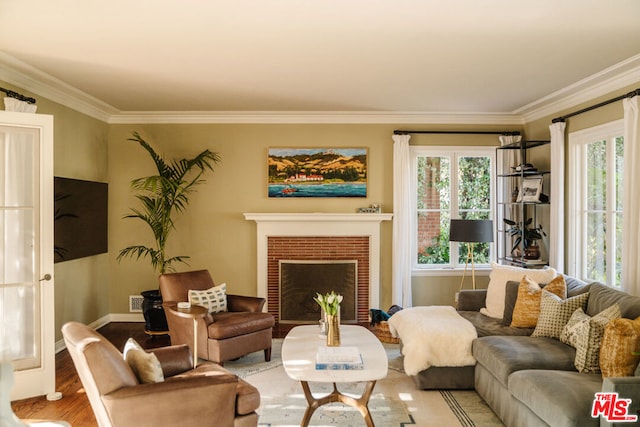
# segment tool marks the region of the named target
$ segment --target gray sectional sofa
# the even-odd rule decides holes
[[[602,378],[601,374],[578,373],[574,365],[576,349],[554,338],[531,337],[532,329],[513,328],[505,325],[503,321],[485,316],[478,311],[484,306],[486,290],[465,291],[459,293],[458,312],[475,325],[479,338],[473,341],[472,353],[478,362],[475,367],[453,368],[431,368],[420,373],[415,379],[417,385],[422,388],[474,388],[507,426],[587,426],[610,425],[604,419],[592,418],[591,413],[595,393],[601,391],[616,391],[620,397],[632,399],[628,413],[640,415],[640,377]],[[640,316],[640,297],[634,297],[598,283],[590,284],[565,276],[569,298],[589,291],[586,314],[593,316],[615,303],[619,304],[622,317],[634,319]],[[620,423],[619,425],[639,425],[634,423]],[[517,284],[509,283],[510,288],[517,288]]]

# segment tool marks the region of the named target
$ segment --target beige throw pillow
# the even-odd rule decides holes
[[[207,308],[209,313],[218,313],[227,311],[226,283],[204,290],[189,290],[188,297],[191,305],[198,305]]]
[[[546,337],[559,339],[561,332],[568,322],[574,312],[579,308],[585,309],[589,296],[588,292],[564,300],[557,296],[543,289],[542,292],[540,308],[540,315],[535,329],[531,336],[536,337]]]
[[[633,376],[640,359],[640,355],[634,355],[633,352],[640,352],[640,316],[634,320],[623,318],[615,319],[608,323],[605,329],[600,350],[600,367],[603,377],[616,377]]]
[[[134,339],[129,338],[125,344],[123,356],[130,367],[138,379],[140,383],[156,383],[164,381],[164,377],[162,367],[156,355],[155,354],[146,352]]]
[[[537,324],[540,311],[540,303],[542,291],[542,287],[527,274],[522,279],[518,288],[518,294],[513,312],[512,321],[510,326],[524,328],[534,328]],[[543,288],[545,290],[556,295],[562,299],[566,299],[567,295],[567,287],[563,275],[558,275]]]
[[[550,267],[537,270],[498,264],[494,262],[491,264],[492,268],[485,301],[486,307],[480,309],[481,313],[493,318],[502,319],[504,315],[505,303],[506,283],[509,281],[521,281],[522,277],[526,274],[539,283],[549,283],[556,275],[556,270]]]

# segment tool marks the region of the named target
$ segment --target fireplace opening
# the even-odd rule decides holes
[[[316,293],[325,294],[334,291],[343,296],[340,315],[342,323],[357,323],[357,260],[279,260],[280,296],[280,323],[317,323],[321,315],[320,307],[314,300]]]

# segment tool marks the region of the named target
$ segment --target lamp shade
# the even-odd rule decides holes
[[[463,242],[493,242],[493,224],[492,220],[474,220],[452,219],[450,223],[450,241]]]

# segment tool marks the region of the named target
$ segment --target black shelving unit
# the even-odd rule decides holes
[[[548,236],[548,229],[541,224],[549,224],[550,205],[549,200],[550,170],[539,170],[532,164],[533,170],[528,167],[531,150],[550,145],[550,140],[524,140],[522,141],[497,147],[496,178],[496,201],[497,258],[499,263],[519,266],[529,268],[539,268],[548,264],[548,256],[546,248],[541,241],[537,241],[540,255],[536,257],[535,250],[530,247],[525,246],[525,242],[529,242],[530,233],[525,234],[525,230],[533,228],[540,234],[539,228]],[[534,178],[539,178],[541,182],[541,190],[534,196],[528,195],[524,197],[523,184]],[[517,243],[518,234],[512,235],[509,231],[514,225],[505,223],[504,218],[514,222],[522,231],[520,241]],[[515,153],[513,157],[518,168],[514,169],[509,163],[509,153]],[[533,197],[535,200],[525,200]],[[527,224],[530,218],[531,222]]]

